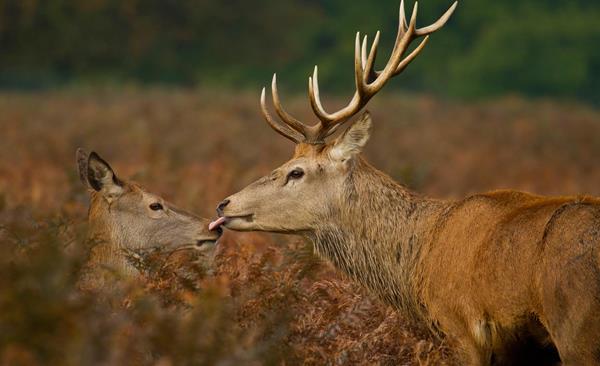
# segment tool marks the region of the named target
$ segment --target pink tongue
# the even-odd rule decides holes
[[[225,223],[226,219],[225,217],[221,217],[213,221],[209,224],[209,230],[212,231],[219,227],[223,224]]]

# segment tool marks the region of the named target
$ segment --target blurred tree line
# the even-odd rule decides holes
[[[37,88],[82,81],[88,83],[129,82],[241,87],[269,84],[271,72],[279,72],[282,86],[298,91],[306,89],[306,79],[315,64],[319,64],[321,84],[326,91],[350,93],[353,87],[353,39],[357,29],[372,36],[379,28],[382,32],[380,67],[388,54],[396,32],[399,0],[357,1],[335,0],[0,0],[0,87]],[[431,92],[449,96],[478,97],[517,93],[534,96],[554,96],[596,101],[600,95],[600,2],[585,0],[502,0],[463,1],[447,27],[433,36],[424,53],[392,87]],[[451,0],[422,0],[417,24],[431,23],[451,5]],[[406,8],[409,13],[413,3],[409,1]]]

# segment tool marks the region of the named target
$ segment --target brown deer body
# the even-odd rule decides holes
[[[84,283],[94,286],[103,282],[102,272],[106,270],[127,277],[138,273],[131,261],[131,256],[136,256],[143,252],[158,250],[170,252],[182,249],[200,250],[208,259],[212,256],[216,242],[220,235],[220,231],[208,231],[208,221],[178,208],[158,196],[148,192],[137,184],[119,179],[109,165],[94,152],[89,155],[79,148],[76,155],[80,178],[90,193],[90,207],[88,213],[89,232],[88,236],[93,245],[88,265],[88,271]]]
[[[359,154],[370,136],[371,119],[367,113],[331,143],[324,142],[338,127],[363,108],[369,99],[392,77],[402,71],[421,50],[424,42],[406,57],[402,57],[413,39],[430,34],[444,25],[455,5],[433,26],[416,29],[416,4],[410,23],[406,22],[402,3],[398,38],[389,62],[381,73],[373,69],[378,35],[370,52],[357,36],[355,57],[356,93],[348,106],[335,113],[326,113],[319,99],[316,70],[309,82],[311,105],[320,122],[309,127],[285,112],[281,106],[274,77],[272,88],[274,105],[280,120],[273,119],[266,108],[264,89],[261,104],[266,120],[277,132],[297,143],[293,158],[270,174],[223,201],[217,209],[219,216],[211,225],[244,231],[255,230],[299,234],[313,241],[316,252],[394,306],[446,333],[459,342],[466,363],[473,365],[551,363],[561,361],[567,365],[600,364],[600,199],[576,197],[545,198],[515,191],[502,191],[476,195],[457,201],[436,200],[419,196],[369,165]]]

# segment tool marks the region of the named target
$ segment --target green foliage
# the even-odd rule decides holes
[[[547,9],[530,6],[521,6],[517,14],[523,15],[509,20],[501,18],[493,22],[491,26],[479,33],[477,43],[466,50],[465,58],[454,62],[453,87],[458,94],[473,96],[491,94],[498,94],[515,91],[531,95],[544,95],[588,98],[597,97],[598,75],[600,54],[594,44],[600,43],[600,27],[597,20],[600,13],[596,8],[587,13],[580,8],[572,5],[560,8]]]
[[[388,51],[395,35],[398,0],[382,0],[377,3],[334,0],[227,1],[205,0],[166,1],[154,0],[96,0],[92,1],[58,0],[44,1],[0,0],[0,86],[37,87],[81,80],[88,82],[129,81],[191,85],[203,84],[236,87],[268,82],[270,73],[277,70],[290,88],[302,90],[313,64],[319,63],[325,90],[348,92],[352,87],[353,32],[359,30],[372,36],[378,28],[383,31],[383,48]],[[446,28],[434,36],[425,53],[395,87],[431,91],[449,96],[478,97],[509,93],[519,93],[535,96],[557,96],[593,100],[600,96],[600,48],[600,2],[538,0],[534,2],[482,0],[461,2],[455,15]],[[427,0],[420,5],[419,24],[431,23],[451,4],[449,0]]]

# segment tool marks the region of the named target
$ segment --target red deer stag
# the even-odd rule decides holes
[[[137,184],[119,179],[107,162],[94,152],[89,154],[78,148],[76,155],[79,174],[81,180],[90,192],[91,200],[88,216],[90,228],[89,236],[94,244],[88,265],[89,270],[84,279],[83,285],[97,286],[104,284],[103,268],[128,277],[137,272],[127,257],[139,255],[139,251],[160,250],[170,251],[187,248],[200,250],[206,259],[207,267],[214,250],[215,244],[221,234],[220,230],[208,231],[209,220],[203,219],[182,210],[166,202],[160,197],[146,191]]]
[[[390,58],[383,71],[374,71],[379,32],[367,54],[367,42],[356,37],[355,58],[356,91],[349,105],[334,113],[327,113],[320,102],[316,68],[309,82],[310,104],[319,121],[313,125],[306,125],[288,114],[281,106],[275,76],[272,83],[273,102],[279,121],[267,111],[264,88],[261,98],[262,113],[274,130],[297,144],[293,158],[271,173],[224,200],[217,208],[219,218],[210,225],[243,231],[254,230],[303,235],[314,243],[314,251],[390,304],[432,325],[458,341],[464,362],[473,365],[526,363],[533,353],[570,365],[600,364],[600,199],[588,197],[545,197],[514,191],[499,191],[474,195],[457,201],[433,199],[417,195],[368,164],[360,154],[369,137],[371,118],[367,112],[334,141],[325,142],[338,128],[361,110],[389,79],[403,71],[424,47],[427,37],[410,53],[406,52],[410,43],[441,28],[455,9],[456,3],[435,24],[422,28],[415,27],[417,4],[408,23],[401,3],[399,32]]]

